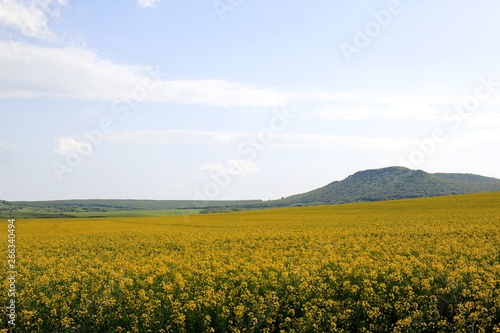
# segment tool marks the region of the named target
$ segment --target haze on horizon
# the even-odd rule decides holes
[[[429,172],[461,172],[500,178],[498,147],[500,140],[500,43],[499,2],[490,0],[474,3],[466,0],[433,2],[428,0],[285,2],[211,0],[191,2],[172,0],[132,0],[118,3],[59,0],[0,0],[0,200],[38,200],[95,198],[216,200],[235,199],[275,199],[312,190],[361,170],[400,165]]]

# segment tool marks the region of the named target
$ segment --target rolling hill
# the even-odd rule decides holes
[[[500,179],[470,174],[446,173],[430,173],[420,170],[413,170],[402,167],[387,167],[387,168],[359,171],[341,181],[335,181],[325,186],[309,192],[295,195],[274,202],[289,205],[313,205],[371,201],[375,201],[438,196],[485,192],[493,192],[500,191]]]
[[[10,202],[0,200],[0,218],[15,217],[19,218],[42,217],[55,217],[138,216],[145,216],[167,214],[184,214],[222,212],[280,207],[307,206],[376,201],[439,196],[487,192],[500,192],[500,179],[471,174],[449,173],[430,173],[420,170],[413,170],[402,167],[388,167],[357,172],[340,181],[335,181],[323,187],[304,193],[277,200],[266,201],[258,200],[234,201],[200,201],[178,200],[87,200],[27,201]]]

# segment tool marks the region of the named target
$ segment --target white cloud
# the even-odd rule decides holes
[[[256,171],[259,169],[256,164],[250,161],[241,159],[232,159],[227,161],[225,165],[221,163],[212,163],[203,165],[200,169],[207,171],[212,171],[218,173],[227,173],[231,175],[238,176],[243,176],[243,177],[247,176],[251,173]]]
[[[232,143],[237,141],[238,139],[238,137],[234,135],[223,133],[219,133],[221,134],[215,134],[214,133],[213,138],[223,143]]]
[[[241,159],[234,159],[228,161],[228,164],[232,166],[235,170],[238,170],[238,174],[242,176],[246,176],[251,173],[256,171],[259,170],[258,166],[254,163],[250,161]]]
[[[4,0],[0,2],[0,24],[12,29],[25,38],[32,38],[47,41],[54,41],[58,38],[51,30],[49,26],[49,20],[53,19],[56,20],[60,18],[60,7],[66,5],[66,1],[61,0],[55,1],[48,0],[40,1],[20,1]]]
[[[320,93],[320,92],[303,95],[302,98],[306,99],[319,100],[340,101],[345,100],[349,100],[351,101],[359,99],[359,94],[355,94],[351,92],[343,91],[345,92],[327,93]]]
[[[58,154],[64,156],[73,154],[86,155],[90,154],[92,151],[92,147],[89,143],[85,142],[81,142],[74,139],[75,138],[69,138],[61,137],[56,139],[56,147],[54,151]]]
[[[462,120],[461,127],[481,127],[486,129],[489,128],[496,128],[496,129],[500,128],[500,112],[469,112]]]
[[[317,113],[321,118],[331,120],[358,120],[373,117],[380,114],[371,108],[369,107],[360,107],[356,108],[348,107],[344,107],[340,108],[335,106],[328,106],[317,111]]]
[[[388,151],[395,150],[402,150],[412,145],[413,141],[408,139],[395,138],[389,137],[376,137],[346,136],[330,134],[288,134],[282,133],[280,134],[275,134],[275,140],[272,144],[277,147],[309,149],[359,150]],[[152,145],[164,145],[187,144],[199,145],[208,144],[234,144],[238,142],[252,142],[251,138],[258,138],[258,133],[246,132],[197,131],[175,130],[161,131],[145,130],[143,131],[136,131],[113,133],[107,136],[107,140],[120,143]],[[221,140],[220,138],[231,138],[231,140]]]
[[[432,94],[404,94],[406,95],[386,93],[384,94],[369,92],[364,93],[348,97],[348,93],[341,93],[347,97],[335,99],[330,97],[331,102],[317,109],[314,114],[325,120],[363,120],[387,118],[408,119],[414,120],[418,119],[425,120],[441,120],[446,110],[453,105],[454,98],[448,96],[446,97],[442,96],[438,98]]]
[[[20,98],[55,97],[96,100],[116,100],[127,98],[135,102],[150,101],[192,105],[206,105],[226,107],[252,106],[265,107],[285,105],[291,95],[278,92],[270,88],[221,80],[167,80],[160,77],[160,73],[143,66],[132,66],[116,64],[87,49],[69,47],[65,48],[43,47],[26,44],[20,44],[17,51],[9,42],[0,42],[0,63],[4,64],[0,77],[0,98]]]
[[[111,99],[120,97],[131,87],[141,82],[140,68],[116,65],[109,61],[100,58],[93,52],[89,50],[73,48],[57,48],[41,47],[25,44],[20,45],[19,53],[6,42],[0,42],[0,62],[5,65],[0,77],[1,97],[22,97],[27,98],[46,97],[64,97],[84,99]]]
[[[371,151],[383,151],[387,152],[404,150],[413,141],[406,139],[387,137],[374,137],[352,136],[346,136],[330,134],[281,134],[277,146],[292,148],[313,149],[345,150],[350,151]]]
[[[315,150],[346,151],[358,154],[380,152],[389,154],[398,153],[404,153],[415,149],[416,142],[427,139],[427,137],[415,138],[362,136],[307,133],[299,134],[276,133],[272,146],[279,148],[285,148]],[[257,138],[259,133],[243,132],[197,131],[182,131],[178,130],[160,131],[148,131],[123,132],[110,134],[107,139],[114,142],[130,144],[157,145],[180,145],[184,144],[195,145],[219,145],[236,144],[241,141],[250,144],[250,138]],[[496,129],[485,130],[473,127],[466,133],[459,134],[452,130],[444,132],[448,138],[447,142],[440,144],[440,148],[449,149],[463,147],[471,147],[481,145],[485,142],[499,142],[500,135]],[[227,166],[219,164],[207,164],[204,168],[221,172],[227,170]],[[242,169],[246,168],[242,164]],[[223,140],[220,138],[228,138]]]
[[[209,164],[205,164],[200,167],[200,170],[209,171],[214,171],[218,173],[226,173],[228,169],[228,168],[221,163],[207,163]]]
[[[496,130],[473,130],[466,133],[451,133],[447,141],[443,146],[450,149],[459,149],[479,147],[483,147],[487,144],[491,144],[496,146],[500,141],[500,133]]]
[[[185,80],[165,81],[161,82],[157,94],[152,99],[159,101],[168,101],[180,104],[185,104],[208,105],[224,107],[252,106],[261,107],[281,106],[287,103],[291,99],[291,94],[280,93],[270,88],[221,80],[210,79],[212,80]]]
[[[137,0],[137,3],[139,7],[144,8],[154,8],[157,3],[159,3],[159,0]]]
[[[242,132],[199,131],[185,130],[172,130],[162,131],[145,130],[141,131],[122,132],[110,134],[107,138],[111,141],[123,143],[154,145],[194,144],[229,144],[246,138],[252,135],[252,133]]]

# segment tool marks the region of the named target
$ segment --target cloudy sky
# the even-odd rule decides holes
[[[496,0],[442,0],[327,1],[203,0],[76,1],[70,0],[0,0],[0,200],[38,200],[83,198],[206,199],[272,199],[307,191],[343,178],[359,170],[399,165],[431,172],[461,172],[500,177],[498,147],[500,143],[500,25],[498,18],[500,3]]]

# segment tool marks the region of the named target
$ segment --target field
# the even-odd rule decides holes
[[[8,201],[0,200],[0,218],[7,219],[14,216],[18,219],[43,218],[62,218],[85,217],[128,217],[151,216],[166,216],[196,214],[205,209],[224,208],[236,207],[261,203],[262,201],[256,200],[210,201],[178,200],[142,200],[120,199],[95,199],[85,200],[80,200],[31,201]]]
[[[36,210],[29,208],[24,208],[14,212],[0,211],[0,218],[7,219],[11,216],[15,216],[19,219],[44,218],[51,218],[55,219],[79,217],[84,218],[94,217],[98,218],[117,217],[136,217],[159,216],[176,216],[197,214],[203,209],[178,209],[156,210],[117,210],[95,211],[83,211],[59,212]]]
[[[71,214],[76,217],[87,217],[85,218],[94,217],[136,217],[159,216],[180,216],[185,215],[198,214],[202,209],[171,209],[169,210],[136,210],[120,211],[92,212],[72,212]]]
[[[500,332],[500,193],[312,207],[183,216],[16,220],[16,325],[12,332],[355,332]],[[7,306],[9,282],[4,279],[1,300]],[[7,250],[7,219],[0,226],[6,254]],[[6,333],[7,322],[5,318],[0,325]]]

